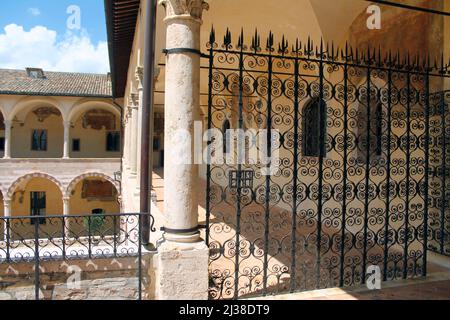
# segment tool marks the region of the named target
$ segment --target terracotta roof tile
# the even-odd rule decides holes
[[[29,95],[62,96],[97,97],[111,97],[112,93],[111,88],[111,80],[109,75],[103,74],[72,73],[62,72],[50,72],[44,71],[44,78],[34,78],[27,75],[27,70],[16,70],[0,69],[0,94],[18,94]]]

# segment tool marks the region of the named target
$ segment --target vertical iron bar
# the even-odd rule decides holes
[[[392,130],[391,126],[392,106],[392,70],[389,65],[388,75],[388,79],[387,116],[387,156],[386,179],[386,193],[385,216],[385,220],[384,233],[385,235],[384,244],[383,281],[387,281],[388,266],[389,250],[389,235],[388,237],[389,231],[390,205],[391,201],[390,197],[391,175],[391,146]]]
[[[323,43],[321,43],[320,53],[319,70],[319,102],[318,106],[319,134],[319,166],[318,199],[318,216],[317,241],[316,274],[316,285],[318,289],[320,287],[321,273],[320,275],[321,265],[321,240],[322,227],[323,195],[323,169],[325,142],[325,136],[324,134],[325,130],[324,125],[324,121],[323,117],[327,115],[327,108],[323,98],[324,98],[324,78]],[[322,113],[324,108],[325,114]]]
[[[445,205],[447,201],[446,196],[446,160],[447,152],[446,147],[447,149],[446,142],[446,126],[445,101],[445,93],[443,90],[441,94],[440,104],[442,120],[442,161],[441,174],[442,180],[441,206],[440,237],[441,235],[440,242],[440,252],[443,256],[445,253]]]
[[[425,80],[425,184],[424,207],[423,238],[423,263],[422,276],[427,276],[427,265],[428,243],[428,226],[429,204],[429,168],[430,162],[429,158],[430,136],[430,94],[429,73],[429,69],[427,65]]]
[[[62,254],[63,260],[66,260],[66,225],[65,216],[63,216],[62,219]]]
[[[241,192],[242,194],[241,185],[242,167],[240,159],[238,159],[237,186],[237,203],[236,242],[235,265],[235,284],[234,298],[238,300],[239,294],[239,269],[240,242],[241,222]],[[240,50],[239,59],[239,110],[238,114],[239,120],[239,129],[243,129],[243,88],[244,66],[244,55],[243,34],[241,34],[242,45]],[[238,148],[240,148],[239,141],[242,138],[239,133],[238,137]],[[240,151],[238,149],[238,156]]]
[[[113,254],[115,258],[117,255],[117,228],[116,223],[117,225],[117,217],[115,214],[113,217],[113,229],[114,237],[113,235],[114,240],[113,247]],[[120,216],[119,219],[120,221]]]
[[[409,216],[410,194],[410,162],[411,152],[410,148],[411,138],[411,127],[410,123],[411,117],[411,103],[410,99],[411,91],[411,76],[409,70],[407,73],[407,114],[406,118],[407,128],[407,134],[406,157],[406,196],[405,205],[406,209],[405,216],[405,236],[403,264],[403,278],[405,279],[407,278],[407,274],[408,252],[409,225]]]
[[[211,210],[210,203],[211,181],[211,159],[210,152],[208,152],[206,188],[206,243],[209,248],[210,232],[210,220]],[[207,119],[208,127],[208,133],[212,128],[212,105],[213,101],[212,94],[213,78],[214,56],[214,49],[212,42],[209,54],[209,65],[208,88],[208,121]],[[222,132],[223,135],[227,133]],[[211,146],[208,144],[208,148]]]
[[[346,53],[344,68],[344,133],[344,156],[343,160],[344,164],[343,171],[343,192],[342,215],[341,245],[340,256],[340,287],[344,287],[344,277],[345,243],[346,220],[347,206],[347,188],[348,178],[347,174],[348,166],[348,60],[348,53],[346,48]]]
[[[34,219],[34,233],[35,239],[34,237],[35,250],[35,254],[34,252],[35,258],[35,300],[39,300],[40,274],[40,269],[39,264],[40,266],[39,255],[39,227],[40,219],[39,215],[35,215],[32,219]]]
[[[362,279],[362,284],[364,284],[366,280],[367,252],[368,251],[367,247],[368,245],[367,241],[368,235],[368,225],[369,203],[369,195],[370,173],[370,155],[371,151],[370,147],[371,135],[371,76],[370,53],[369,49],[369,55],[367,69],[367,102],[366,110],[367,114],[366,151],[366,158],[365,187],[364,217],[363,244],[363,254]]]
[[[294,292],[296,289],[296,244],[297,222],[297,192],[298,186],[297,182],[298,176],[298,145],[299,135],[298,131],[299,119],[299,60],[297,57],[295,60],[294,91],[294,153],[293,166],[294,164],[293,179],[293,206],[292,229],[292,239],[291,256],[292,260],[291,267],[291,292]]]
[[[145,246],[150,243],[150,226],[149,216],[151,213],[151,199],[150,194],[152,186],[153,156],[153,133],[154,123],[153,119],[155,75],[155,59],[157,12],[157,0],[149,0],[144,15],[144,32],[145,30],[144,39],[143,84],[142,111],[142,120],[141,124],[142,128],[141,137],[140,199],[140,212],[150,214],[145,216],[142,222],[143,226],[141,230],[142,234],[138,235],[143,238]]]
[[[92,259],[92,243],[91,226],[91,215],[88,215],[88,255],[89,259]]]
[[[6,217],[6,255],[6,259],[7,263],[10,263],[10,256],[11,238],[10,230],[11,226],[10,217]]]
[[[265,208],[265,217],[264,250],[263,277],[263,293],[264,297],[267,294],[268,260],[269,243],[270,205],[270,190],[271,178],[269,172],[266,172]],[[268,83],[267,118],[266,124],[267,126],[267,148],[268,158],[270,159],[271,155],[271,151],[272,143],[271,145],[272,133],[272,75],[273,61],[272,54],[270,51],[268,59]],[[270,160],[267,165],[267,170],[271,171],[270,170]]]
[[[141,236],[138,236],[138,283],[139,287],[138,290],[139,300],[142,300],[142,242],[143,240]],[[139,225],[139,229],[143,228],[142,227],[142,213],[138,214]],[[141,235],[141,233],[138,234]]]

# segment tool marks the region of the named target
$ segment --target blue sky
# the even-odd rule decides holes
[[[41,67],[50,71],[63,71],[104,73],[109,71],[107,52],[107,38],[105,21],[104,0],[15,0],[13,1],[0,1],[0,52],[0,68],[9,68],[20,69],[28,66]],[[74,5],[80,8],[80,28],[68,28],[67,21],[72,15],[67,13],[67,8]]]

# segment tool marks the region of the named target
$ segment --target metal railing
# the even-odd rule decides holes
[[[142,251],[143,244],[150,242],[144,239],[142,233],[143,223],[150,220],[150,230],[154,232],[154,219],[151,215],[144,213],[128,213],[126,214],[53,215],[45,216],[34,216],[0,217],[0,264],[34,263],[34,276],[35,298],[40,300],[40,293],[41,263],[51,261],[91,260],[100,259],[136,258],[137,266],[138,290],[138,299],[142,300]]]

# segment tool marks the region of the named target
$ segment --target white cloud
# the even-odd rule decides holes
[[[41,14],[41,10],[40,12],[39,8],[29,8],[28,11],[31,15],[36,16],[42,15]]]
[[[29,31],[24,30],[24,28],[15,24],[9,24],[4,29],[4,33],[0,33],[0,68],[15,69],[23,69],[26,67],[38,67],[48,71],[84,72],[95,73],[105,73],[109,72],[109,63],[107,42],[101,41],[96,44],[92,43],[89,34],[84,30],[77,32],[68,31],[63,36],[59,37],[56,31],[50,30],[43,26],[38,26],[34,27]]]

